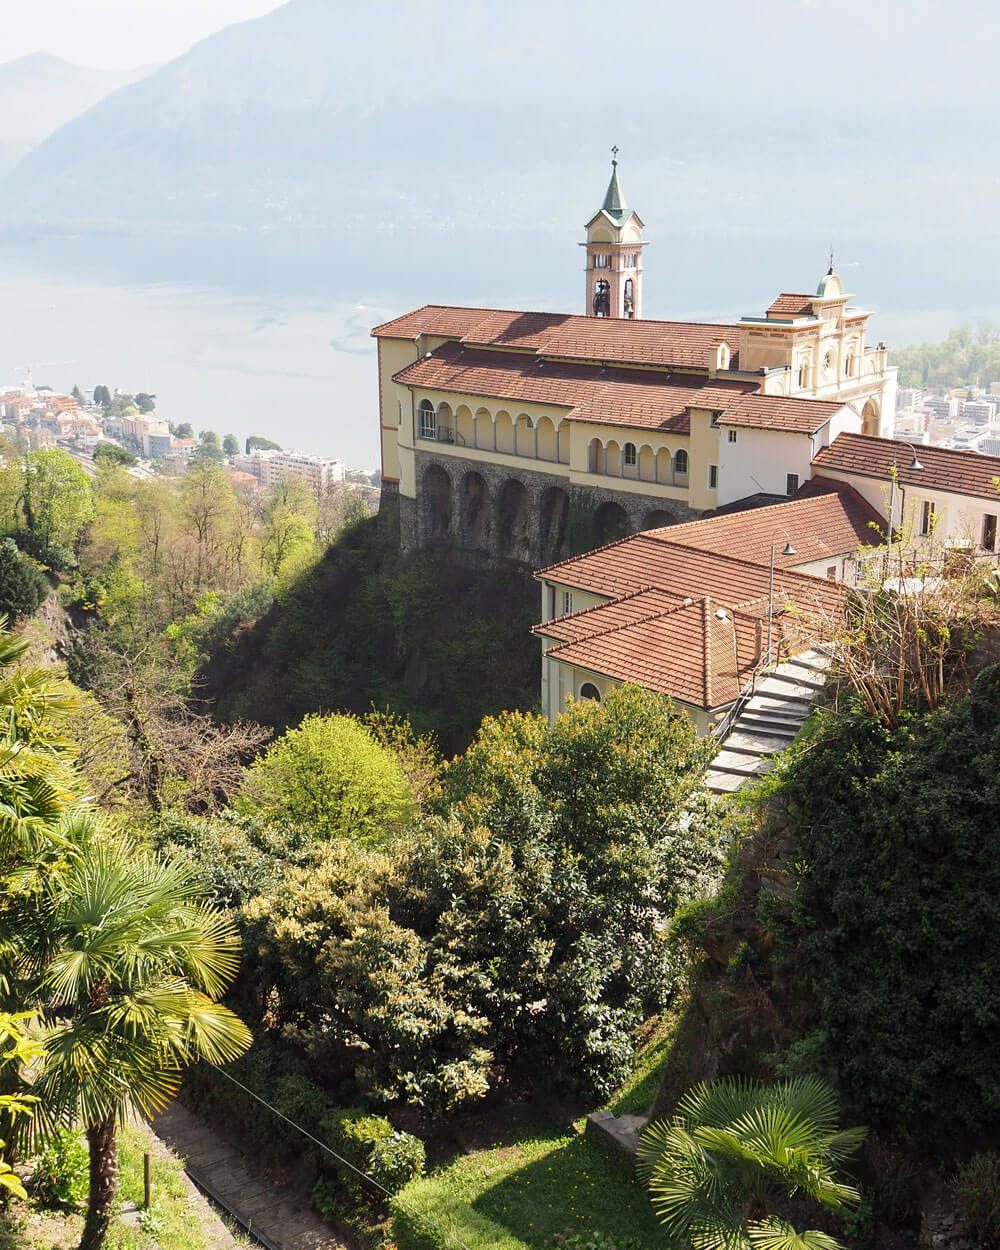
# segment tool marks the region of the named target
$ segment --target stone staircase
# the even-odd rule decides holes
[[[721,794],[737,792],[750,781],[763,775],[773,766],[773,758],[788,746],[798,733],[809,714],[813,703],[824,686],[832,658],[824,652],[814,649],[765,669],[757,680],[754,692],[743,706],[720,745],[721,749],[706,773],[705,784],[710,791]]]

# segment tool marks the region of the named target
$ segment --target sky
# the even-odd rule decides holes
[[[280,7],[282,0],[0,0],[0,43],[3,60],[13,60],[29,53],[43,51],[77,64],[110,69],[126,69],[170,60],[186,52],[194,43],[230,24],[259,17]]]

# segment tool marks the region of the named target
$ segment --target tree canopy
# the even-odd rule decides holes
[[[349,715],[313,715],[304,717],[299,726],[288,731],[250,766],[238,803],[242,810],[259,812],[264,817],[308,826],[319,837],[345,838],[368,844],[380,844],[411,815],[414,800],[402,765],[391,751],[383,747],[358,719]]]

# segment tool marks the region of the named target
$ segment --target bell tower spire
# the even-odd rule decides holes
[[[612,147],[612,172],[602,206],[587,224],[586,255],[586,312],[587,316],[637,319],[641,316],[642,250],[645,245],[642,238],[643,222],[635,212],[628,208],[618,175],[618,145]]]

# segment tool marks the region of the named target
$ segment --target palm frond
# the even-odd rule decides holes
[[[842,1250],[841,1243],[828,1234],[819,1230],[806,1230],[798,1231],[788,1222],[776,1217],[771,1217],[766,1220],[748,1224],[747,1235],[753,1250]]]

